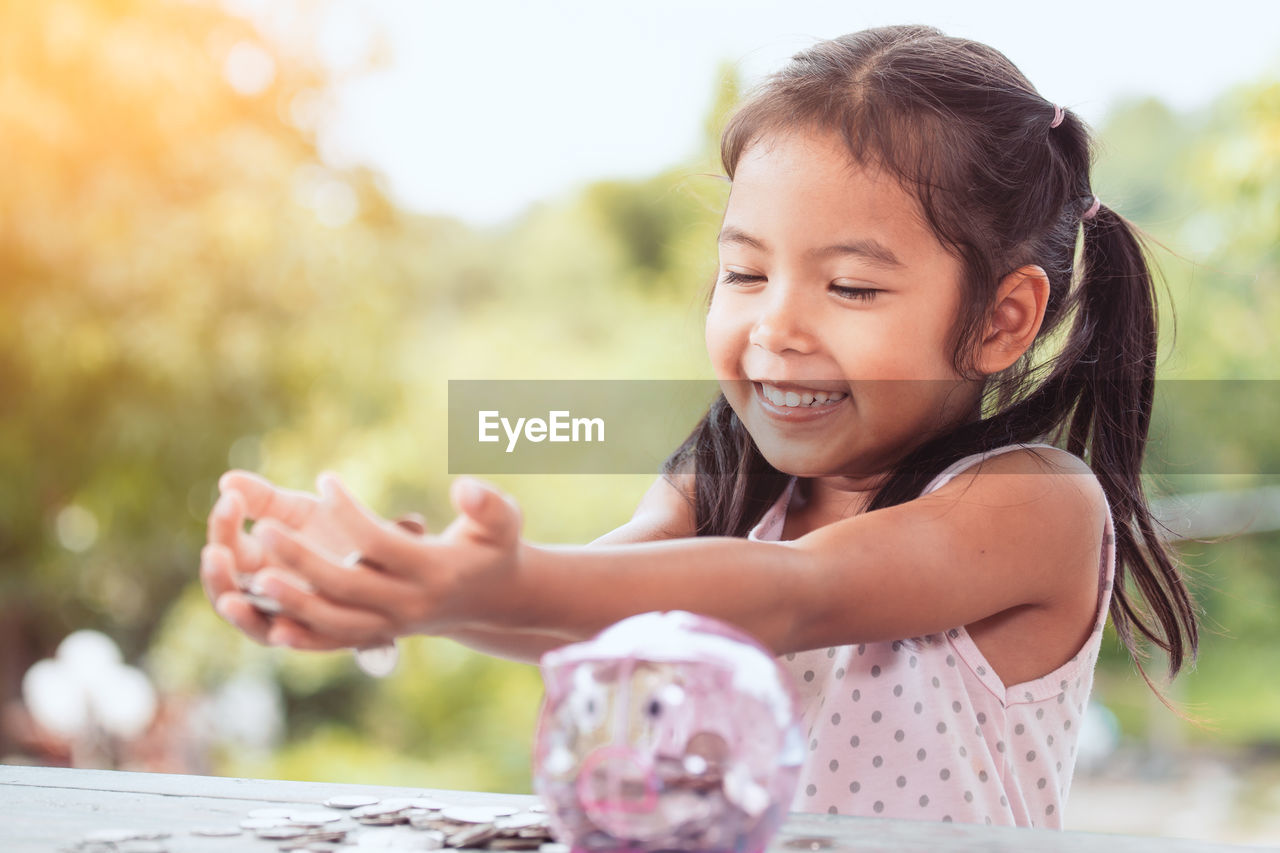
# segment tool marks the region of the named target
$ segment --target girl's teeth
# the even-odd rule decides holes
[[[765,397],[776,405],[790,407],[810,407],[835,402],[847,395],[843,393],[813,392],[803,392],[785,391],[775,387],[762,384],[762,391]]]

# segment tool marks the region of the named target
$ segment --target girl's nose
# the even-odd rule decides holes
[[[811,352],[815,347],[815,339],[808,324],[801,294],[784,285],[777,287],[761,304],[761,308],[749,335],[749,343],[775,353],[791,350],[799,352]]]

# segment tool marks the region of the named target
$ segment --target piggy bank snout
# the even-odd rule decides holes
[[[632,828],[632,817],[649,814],[656,810],[658,799],[658,783],[650,756],[630,747],[614,744],[601,747],[593,751],[584,759],[577,778],[577,794],[580,805],[596,825],[611,832],[625,833]]]

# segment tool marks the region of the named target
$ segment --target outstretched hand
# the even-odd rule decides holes
[[[511,605],[509,593],[519,556],[521,514],[515,502],[489,485],[467,478],[454,481],[450,494],[458,516],[439,536],[426,535],[425,523],[398,524],[383,519],[359,503],[334,475],[321,475],[318,495],[283,489],[254,474],[232,470],[219,481],[222,495],[209,516],[208,544],[202,552],[201,571],[203,585],[219,614],[259,642],[318,650],[379,645],[407,633],[444,634],[502,620]],[[253,575],[255,592],[277,601],[281,613],[270,617],[260,612],[243,592],[238,576]],[[251,533],[243,531],[245,518],[255,520]]]

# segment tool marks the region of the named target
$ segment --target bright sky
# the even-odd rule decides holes
[[[316,37],[337,71],[352,68],[372,36],[380,32],[390,56],[390,67],[373,74],[353,75],[340,87],[337,109],[322,135],[322,151],[332,163],[365,163],[386,174],[393,197],[412,210],[455,215],[476,223],[501,222],[537,200],[558,197],[578,185],[597,178],[647,176],[686,159],[698,144],[720,61],[734,62],[752,83],[813,41],[874,25],[927,22],[949,33],[984,41],[1009,55],[1043,94],[1097,123],[1119,97],[1154,94],[1178,109],[1194,109],[1234,83],[1280,74],[1280,5],[1273,0],[1137,2],[1133,0],[1064,0],[1044,4],[1018,0],[902,0],[874,4],[849,0],[649,0],[623,3],[612,0],[331,0],[328,21]],[[229,5],[262,17],[271,0],[225,0]]]

